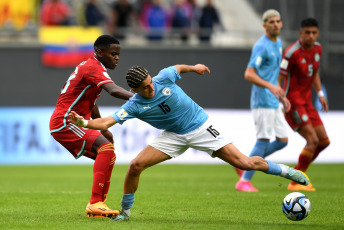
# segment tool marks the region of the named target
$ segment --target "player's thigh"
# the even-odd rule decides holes
[[[142,170],[162,162],[171,158],[170,156],[155,148],[149,145],[148,145],[132,160],[131,165],[138,167]]]
[[[256,133],[256,138],[259,139],[272,139],[274,136],[274,121],[275,111],[274,109],[260,108],[255,108],[257,109],[252,109],[252,113],[254,121]]]
[[[177,134],[172,132],[164,131],[163,131],[160,136],[156,137],[149,145],[154,148],[164,153],[169,156],[174,158],[179,156],[185,152],[189,147],[187,143],[188,134]]]
[[[225,133],[220,125],[216,124],[209,118],[202,126],[192,131],[187,134],[185,134],[188,146],[194,149],[208,153],[209,155],[213,157],[213,153],[218,150],[230,143],[232,143],[232,140],[226,137]]]
[[[309,118],[308,112],[304,106],[302,106],[296,105],[298,106],[293,106],[289,112],[285,116],[288,123],[293,130],[297,131],[302,127],[311,124],[311,120]]]
[[[287,125],[283,112],[281,108],[278,108],[275,112],[275,121],[274,126],[275,134],[278,139],[287,139],[288,135]]]
[[[312,125],[313,124],[307,123],[309,124],[304,125],[298,129],[298,133],[303,137],[306,139],[307,143],[313,143],[318,141],[318,137],[316,131]]]
[[[94,142],[99,135],[102,135],[98,131],[90,129],[84,129],[80,127],[76,128],[70,129],[72,128],[66,128],[58,132],[52,133],[53,138],[56,140],[62,145],[77,159],[82,156],[88,153],[92,153],[92,147]],[[90,157],[90,158],[95,159],[95,158]]]

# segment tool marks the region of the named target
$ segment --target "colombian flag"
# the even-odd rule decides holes
[[[73,67],[79,64],[93,55],[94,51],[93,45],[96,39],[102,34],[102,30],[98,27],[91,27],[69,26],[49,26],[45,27],[41,27],[39,30],[39,37],[40,41],[43,46],[43,50],[41,59],[43,64],[47,66],[54,67],[62,68],[69,67]]]

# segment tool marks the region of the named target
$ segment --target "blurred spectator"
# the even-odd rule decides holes
[[[161,4],[160,0],[152,0],[152,3],[148,5],[148,4],[142,9],[140,17],[142,27],[148,30],[148,34],[147,37],[149,40],[153,40],[158,41],[163,39],[163,36],[165,31],[168,27],[168,14],[164,7]]]
[[[221,24],[218,12],[216,8],[214,7],[213,2],[212,0],[206,0],[206,5],[202,8],[201,13],[201,15],[199,23],[200,29],[200,33],[199,37],[201,41],[207,42],[211,39],[211,35],[213,31],[215,25],[217,25],[221,26]]]
[[[181,40],[186,41],[188,38],[190,32],[192,17],[193,19],[193,10],[191,4],[185,0],[175,0],[174,4],[172,7],[171,20],[172,18],[171,25],[174,30],[172,32],[180,35]]]
[[[201,10],[197,2],[197,0],[188,0],[189,3],[192,9],[191,27],[191,29],[193,32],[198,31],[199,26],[199,22],[201,14]]]
[[[126,0],[119,0],[115,2],[114,2],[112,6],[111,7],[111,14],[110,25],[109,29],[110,33],[114,35],[116,38],[120,39],[124,39],[126,36],[127,29],[132,25],[134,26],[136,22],[137,18],[136,13],[133,6]]]
[[[105,16],[104,15],[101,11],[97,5],[97,0],[89,0],[85,3],[84,7],[85,23],[85,24],[89,26],[96,26],[98,25],[105,20]]]
[[[52,26],[61,25],[69,25],[70,23],[69,19],[71,12],[71,10],[69,6],[62,0],[45,0],[42,4],[40,14],[40,21],[42,25]]]

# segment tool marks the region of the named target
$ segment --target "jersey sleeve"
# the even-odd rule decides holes
[[[180,80],[181,78],[180,74],[178,73],[176,68],[174,66],[170,66],[170,67],[162,69],[157,76],[153,77],[158,81],[164,83],[175,83],[176,80]]]
[[[137,117],[135,115],[135,106],[129,99],[129,101],[125,103],[125,104],[121,106],[119,110],[116,111],[112,116],[116,121],[117,123],[122,124],[127,120]]]
[[[286,50],[282,58],[282,60],[280,66],[280,74],[284,76],[287,76],[292,64],[294,55],[289,55],[291,56],[286,55],[288,51],[289,50]]]
[[[94,66],[88,67],[88,70],[86,74],[87,81],[91,84],[95,85],[99,88],[102,85],[106,83],[114,83],[112,79],[110,77],[105,69],[100,66]]]
[[[265,46],[262,44],[257,44],[253,47],[252,51],[249,63],[248,62],[248,67],[256,69],[259,69],[263,61],[265,53]]]

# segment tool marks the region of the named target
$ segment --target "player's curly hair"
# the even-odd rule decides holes
[[[119,45],[120,43],[116,38],[110,35],[102,35],[98,37],[94,43],[94,48],[95,52],[96,50],[110,47],[111,44],[117,44]]]
[[[148,76],[148,72],[145,68],[138,66],[132,66],[128,71],[126,75],[127,84],[132,88],[137,88],[140,86],[141,82],[145,80]]]

